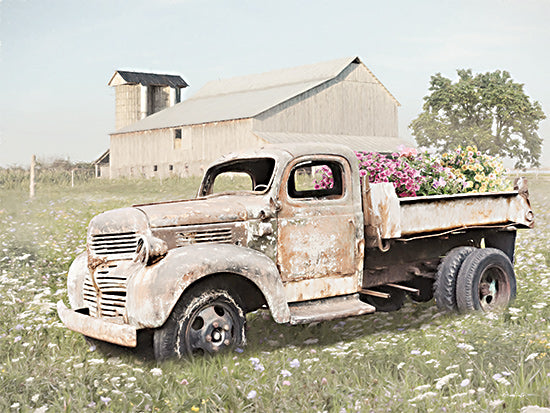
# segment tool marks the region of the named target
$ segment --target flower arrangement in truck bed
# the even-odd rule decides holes
[[[407,197],[475,192],[485,192],[509,190],[511,186],[505,181],[504,176],[507,171],[500,160],[491,156],[479,152],[476,147],[469,146],[464,149],[459,147],[455,151],[444,154],[440,157],[425,152],[420,154],[413,148],[398,147],[399,151],[388,155],[372,152],[355,152],[359,162],[360,176],[367,176],[370,183],[392,182],[399,197]],[[316,178],[316,188],[327,188],[332,186],[332,173],[327,167],[318,171]]]

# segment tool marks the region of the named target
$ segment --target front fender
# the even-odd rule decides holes
[[[67,292],[70,306],[74,309],[84,307],[83,293],[82,295],[84,282],[87,274],[89,274],[87,253],[83,252],[76,257],[70,266],[67,278]]]
[[[230,273],[242,276],[250,280],[260,289],[264,296],[275,322],[284,323],[290,321],[290,313],[281,279],[277,268],[271,259],[258,251],[234,245],[218,244],[193,245],[170,250],[164,259],[156,264],[136,273],[128,282],[127,299],[127,306],[129,323],[140,328],[154,328],[159,327],[165,322],[184,290],[194,282],[208,275],[220,273]]]

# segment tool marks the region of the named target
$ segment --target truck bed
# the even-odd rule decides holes
[[[526,182],[515,190],[506,192],[468,193],[460,194],[398,198],[392,184],[388,183],[364,185],[364,194],[363,198],[366,230],[367,237],[374,236],[383,239],[410,238],[428,233],[439,233],[466,228],[489,226],[499,226],[532,227],[534,223],[534,216],[529,202]]]

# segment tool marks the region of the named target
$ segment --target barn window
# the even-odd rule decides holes
[[[174,168],[173,165],[169,165],[169,171],[173,171]]]
[[[180,149],[182,146],[182,129],[177,128],[179,129],[174,129],[174,149]]]
[[[158,166],[157,165],[153,165],[153,171],[156,172],[157,172],[158,168]]]

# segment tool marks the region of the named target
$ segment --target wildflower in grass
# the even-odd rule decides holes
[[[289,366],[292,368],[298,368],[300,365],[300,361],[298,359],[294,359],[290,361]]]
[[[239,353],[243,353],[245,351],[241,348],[237,347],[235,348],[235,352]]]
[[[284,380],[282,383],[283,386],[290,386],[291,384],[291,382],[287,380]]]
[[[46,405],[44,405],[40,407],[36,409],[35,409],[33,413],[44,413],[48,411],[48,406]]]
[[[191,410],[194,412],[199,412],[200,408],[194,405],[191,407]]]
[[[110,401],[111,403],[111,398],[102,396],[100,396],[100,400],[107,405]]]
[[[494,409],[500,407],[500,406],[504,406],[504,402],[505,401],[499,399],[489,402],[490,407]]]
[[[185,378],[181,380],[180,383],[182,385],[187,385],[189,384],[188,380],[186,380]]]
[[[262,372],[265,370],[264,366],[261,364],[259,359],[255,357],[253,357],[249,359],[251,362],[254,369],[254,370]]]
[[[538,355],[539,357],[539,353],[533,353],[529,354],[525,360],[525,362],[527,362],[533,359],[535,359]]]
[[[284,369],[282,370],[281,371],[281,375],[284,377],[288,377],[292,376],[292,373],[289,371]]]
[[[438,379],[436,379],[436,389],[440,390],[441,389],[448,384],[450,380],[458,376],[458,374],[456,373],[452,373]]]
[[[39,398],[40,398],[40,394],[36,393],[38,394],[36,394],[31,397],[31,401],[34,403],[38,402]]]
[[[397,366],[398,371],[399,370],[402,369],[405,364],[404,362],[400,362]]]
[[[92,365],[96,365],[105,363],[105,360],[103,359],[91,359],[87,362]]]
[[[505,385],[511,385],[511,383],[499,373],[497,373],[493,375],[492,378],[499,383]]]
[[[422,394],[421,394],[413,398],[408,400],[410,403],[418,401],[428,398],[432,398],[438,396],[438,393],[432,392],[427,392]]]
[[[257,392],[255,390],[251,390],[247,395],[247,399],[253,399],[257,397]]]
[[[457,347],[466,351],[470,351],[475,349],[474,348],[472,345],[464,343],[460,343],[456,345],[458,346]]]
[[[158,368],[152,368],[150,371],[153,376],[161,376],[163,374],[162,369]]]
[[[13,409],[16,409],[20,407],[20,403],[16,402],[17,403],[13,403],[10,407]]]
[[[460,384],[461,387],[465,387],[469,385],[470,383],[470,379],[464,379]]]
[[[323,377],[321,380],[321,384],[324,385],[326,385],[328,383],[328,379],[327,381],[326,377]]]
[[[419,355],[422,353],[418,350],[412,350],[410,353],[410,354],[415,355]]]

